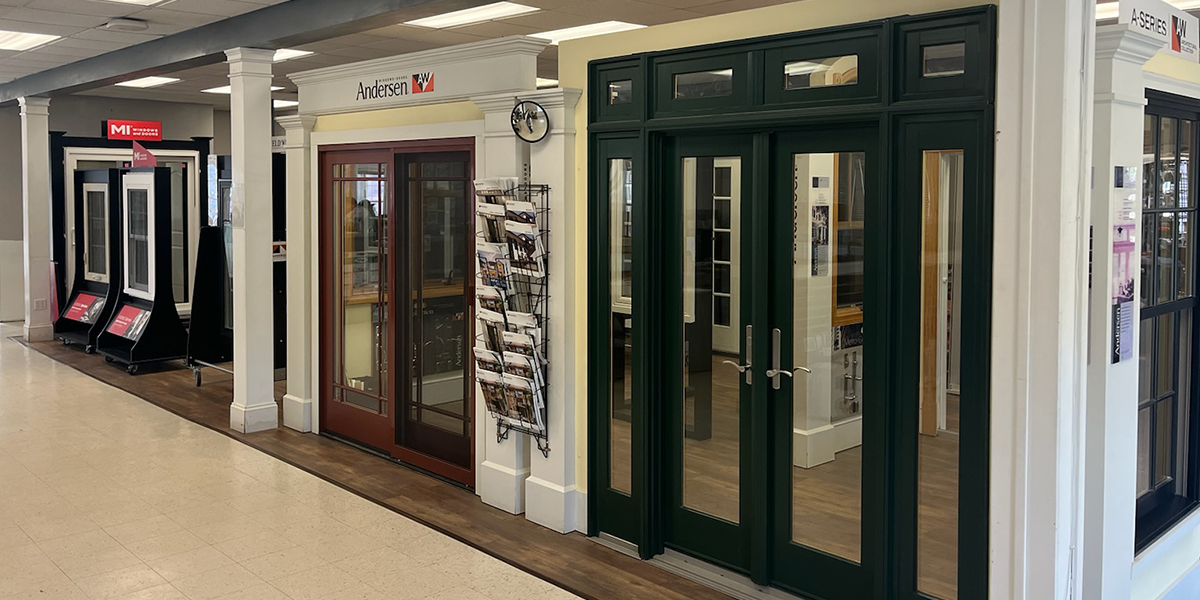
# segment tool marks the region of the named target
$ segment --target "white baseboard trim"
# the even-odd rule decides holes
[[[240,405],[235,403],[230,405],[230,429],[243,433],[253,433],[278,428],[278,406],[273,402],[250,406]]]
[[[793,429],[793,465],[805,468],[812,468],[833,461],[836,453],[862,444],[862,416],[857,416],[834,423],[807,430]]]
[[[283,417],[285,426],[304,433],[312,432],[312,399],[301,398],[290,394],[283,395]]]
[[[566,533],[577,530],[578,490],[575,486],[562,486],[535,476],[531,476],[525,480],[526,494],[526,519],[560,533]]]
[[[526,468],[517,470],[491,461],[484,461],[479,467],[478,482],[478,494],[484,503],[512,514],[520,514],[526,511],[526,491],[525,480],[529,477],[530,469]]]

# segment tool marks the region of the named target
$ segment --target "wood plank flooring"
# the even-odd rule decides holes
[[[229,436],[411,518],[582,597],[596,599],[729,600],[726,595],[601,545],[577,533],[562,535],[528,521],[523,515],[512,515],[485,505],[471,492],[327,438],[283,428],[247,435],[229,430],[228,423],[232,389],[232,377],[209,368],[203,372],[203,387],[195,387],[191,371],[176,364],[157,370],[147,367],[141,374],[131,377],[120,367],[55,342],[29,344],[32,349],[192,421]],[[283,395],[283,386],[276,384],[277,399]]]

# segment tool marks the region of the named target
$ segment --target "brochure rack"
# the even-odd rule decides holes
[[[477,394],[497,423],[497,439],[502,442],[513,430],[531,436],[545,457],[550,453],[547,426],[547,328],[549,315],[548,272],[548,186],[519,184],[515,178],[475,181],[477,228],[476,257],[479,275],[476,291],[476,337],[474,350]]]
[[[75,197],[74,224],[75,271],[70,295],[53,327],[55,337],[65,345],[80,344],[89,355],[95,351],[98,338],[111,317],[122,285],[121,250],[117,241],[121,238],[120,195],[121,170],[117,169],[76,170],[74,174]]]
[[[137,373],[141,364],[185,358],[187,333],[176,310],[172,289],[170,186],[170,169],[163,167],[134,169],[123,172],[121,179],[121,208],[119,212],[123,235],[119,243],[122,247],[122,286],[113,310],[113,315],[98,338],[97,349],[108,361],[124,364],[131,375]]]

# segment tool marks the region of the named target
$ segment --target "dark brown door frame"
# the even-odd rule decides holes
[[[408,222],[408,212],[402,220],[400,210],[409,211],[410,207],[397,207],[397,186],[401,179],[396,171],[397,155],[451,152],[468,153],[468,183],[475,178],[475,137],[371,143],[326,145],[318,148],[320,172],[319,191],[319,279],[331,285],[323,285],[319,293],[320,363],[319,411],[322,431],[327,429],[328,414],[354,419],[356,410],[365,418],[372,413],[333,401],[331,397],[336,374],[334,324],[337,309],[338,279],[339,260],[334,242],[337,203],[333,198],[332,165],[354,162],[388,164],[385,197],[389,216],[387,224],[389,263],[387,269],[388,361],[385,399],[389,406],[387,418],[390,429],[388,443],[379,444],[377,440],[359,439],[354,426],[333,431],[366,443],[396,459],[470,487],[475,485],[475,437],[477,425],[474,415],[474,393],[468,394],[466,412],[470,422],[470,467],[465,468],[399,445],[395,436],[402,396],[397,393],[397,359],[408,353],[397,353],[397,326],[400,307],[396,261],[412,259],[408,248],[401,248],[396,245],[408,239],[398,235],[399,222]],[[474,187],[467,186],[468,203],[467,218],[467,332],[471,347],[474,339],[475,237],[475,218],[473,208]],[[466,380],[474,381],[474,360],[470,356],[466,363]],[[404,380],[402,385],[412,385]]]

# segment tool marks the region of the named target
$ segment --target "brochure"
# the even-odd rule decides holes
[[[512,272],[540,278],[545,276],[544,257],[545,253],[540,238],[540,233],[536,225],[516,222],[509,220],[505,222],[508,245],[511,252],[510,256]]]

